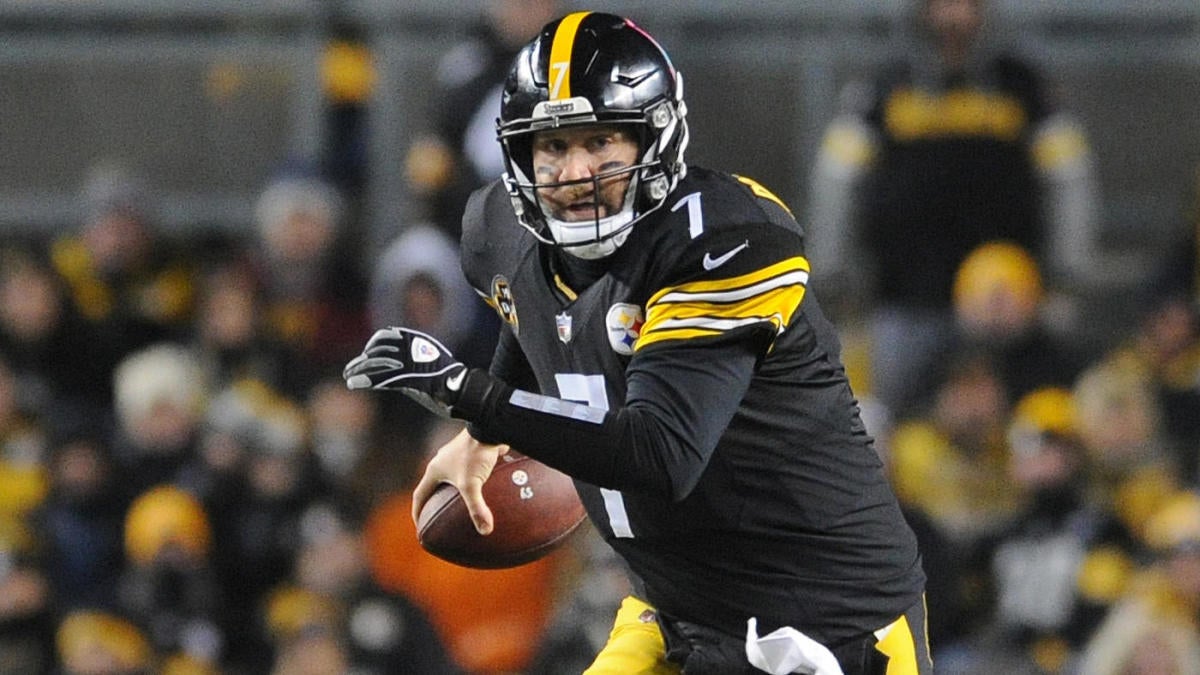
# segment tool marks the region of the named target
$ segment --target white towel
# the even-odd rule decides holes
[[[789,626],[782,627],[760,638],[757,633],[757,620],[753,617],[748,620],[746,644],[746,652],[749,662],[758,669],[773,675],[844,675],[840,665],[831,651],[821,644],[799,631]]]

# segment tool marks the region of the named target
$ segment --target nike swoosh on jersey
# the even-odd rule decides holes
[[[711,253],[706,253],[702,261],[702,264],[705,270],[712,270],[722,265],[727,262],[743,250],[749,247],[747,241],[715,259],[711,257]]]

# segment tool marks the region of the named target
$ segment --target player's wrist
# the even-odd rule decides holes
[[[487,445],[494,445],[502,443],[502,441],[485,431],[480,424],[474,421],[467,421],[465,426],[468,434],[477,442]]]
[[[468,368],[461,380],[460,385],[449,404],[451,408],[451,416],[472,423],[472,428],[482,431],[485,413],[489,406],[489,399],[499,395],[501,382],[485,370],[476,368]],[[473,434],[476,438],[480,436]]]

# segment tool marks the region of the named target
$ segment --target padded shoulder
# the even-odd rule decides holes
[[[647,301],[647,320],[638,348],[659,342],[716,336],[744,327],[768,328],[776,335],[786,329],[801,304],[808,279],[808,262],[804,255],[802,233],[781,201],[756,183],[726,174],[703,171],[691,173],[667,202],[652,260],[655,292]]]
[[[718,279],[750,272],[785,259],[804,255],[801,230],[784,203],[762,186],[752,180],[728,174],[701,170],[691,172],[664,206],[661,223],[655,225],[658,237],[654,245],[654,263],[660,283],[666,285],[703,278]]]
[[[521,241],[530,235],[519,225],[513,212],[509,197],[501,181],[497,180],[475,191],[468,200],[462,221],[461,250],[463,271],[471,285],[478,290],[488,290],[491,281],[487,271],[494,269],[497,263],[515,256]]]

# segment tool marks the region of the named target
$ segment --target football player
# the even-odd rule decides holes
[[[507,174],[472,196],[464,216],[462,250],[465,275],[505,321],[491,370],[467,369],[432,337],[403,327],[379,330],[345,371],[349,387],[404,391],[437,411],[467,420],[468,427],[433,456],[414,492],[414,515],[441,482],[459,489],[480,533],[490,533],[494,519],[480,491],[499,455],[512,447],[572,476],[594,525],[627,563],[637,592],[622,603],[609,641],[586,673],[931,673],[923,600],[924,575],[914,536],[903,518],[839,360],[837,338],[808,287],[802,230],[782,201],[752,179],[684,164],[688,135],[681,77],[657,42],[631,21],[608,14],[579,11],[548,24],[519,54],[507,79],[497,127]]]

